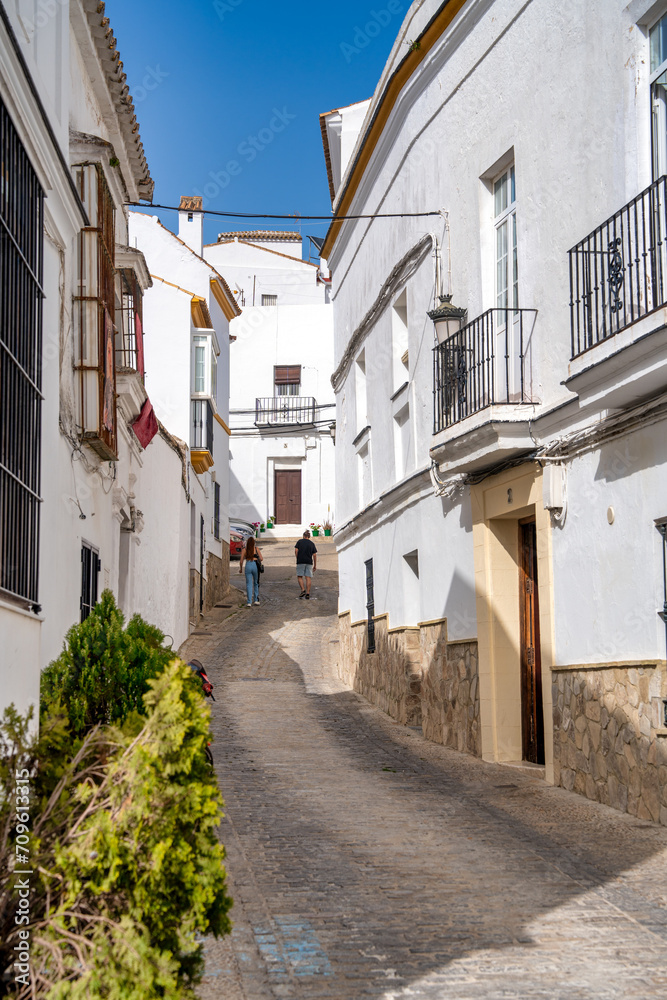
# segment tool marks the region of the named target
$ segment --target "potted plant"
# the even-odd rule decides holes
[[[324,535],[328,537],[332,535],[332,523],[326,520],[323,524]]]
[[[319,536],[320,530],[321,525],[311,522],[309,526],[313,537]]]
[[[255,537],[258,538],[259,536],[260,530],[260,526],[261,522],[252,522],[253,526],[255,530]]]
[[[271,516],[269,516],[267,520],[266,526],[269,530],[273,528],[275,522],[275,518]]]

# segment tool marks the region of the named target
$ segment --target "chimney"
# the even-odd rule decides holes
[[[198,255],[202,257],[203,247],[203,224],[202,197],[191,196],[193,197],[181,196],[179,210],[179,225],[178,236],[184,242]]]

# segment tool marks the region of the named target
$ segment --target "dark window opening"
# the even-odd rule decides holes
[[[371,653],[375,652],[375,631],[374,608],[374,587],[373,560],[370,559],[365,562],[366,575],[367,609],[367,652]]]
[[[214,485],[214,505],[213,528],[214,537],[218,540],[220,539],[220,487],[217,481]]]
[[[98,601],[98,576],[102,565],[97,550],[83,541],[81,553],[82,575],[80,606],[82,623],[90,614]]]

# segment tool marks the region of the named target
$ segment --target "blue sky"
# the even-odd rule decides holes
[[[331,210],[318,114],[371,96],[409,4],[408,0],[341,0],[334,5],[303,0],[196,0],[187,4],[173,0],[108,0],[106,7],[136,107],[142,139],[155,187],[154,202],[177,205],[180,195],[203,194],[207,208],[223,211],[329,214]],[[205,242],[213,242],[219,232],[250,228],[299,228],[289,223],[205,218]],[[326,233],[327,223],[302,223],[302,231],[318,237]],[[159,212],[163,222],[171,228],[178,226],[174,212]]]

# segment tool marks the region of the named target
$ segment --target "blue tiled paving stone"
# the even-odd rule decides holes
[[[324,546],[315,580],[317,601],[295,602],[291,544],[266,544],[261,607],[208,621],[209,635],[191,638],[183,653],[202,659],[215,684],[213,753],[227,813],[220,832],[227,849],[235,928],[230,939],[206,941],[206,977],[199,991],[202,1000],[363,1000],[614,1000],[667,998],[667,830],[601,807],[530,777],[428,743],[416,732],[398,726],[336,680],[337,632],[335,558]]]

